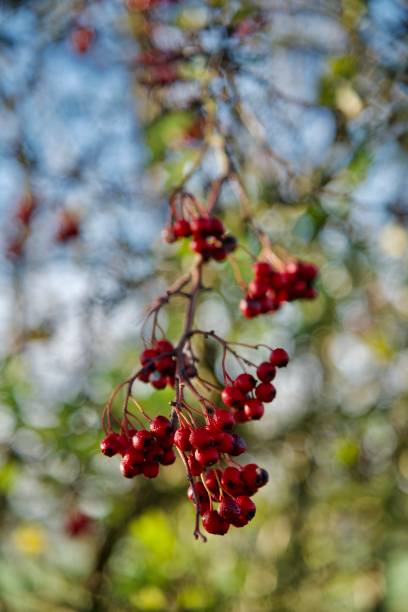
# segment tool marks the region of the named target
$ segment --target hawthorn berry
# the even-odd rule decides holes
[[[200,428],[193,429],[189,437],[189,441],[192,447],[196,449],[205,449],[209,447],[213,446],[214,442],[213,436],[210,430],[205,427],[198,427]]]
[[[239,389],[233,386],[228,386],[224,388],[221,394],[221,398],[224,404],[229,407],[240,408],[244,407],[245,400],[245,396],[243,392]]]
[[[203,526],[205,530],[209,533],[217,535],[225,535],[229,528],[229,523],[220,516],[216,510],[209,510],[203,514],[202,519]]]
[[[256,385],[256,379],[251,375],[247,373],[243,373],[239,375],[236,378],[233,383],[234,387],[238,388],[244,394],[248,393],[254,389]]]
[[[262,402],[268,403],[272,401],[276,395],[276,390],[274,386],[270,383],[266,382],[262,382],[256,387],[255,392],[256,398]]]
[[[276,369],[274,365],[269,362],[263,362],[257,367],[256,374],[259,380],[266,383],[271,382],[275,377],[276,373]]]
[[[174,442],[177,447],[182,451],[186,451],[191,450],[192,446],[189,439],[191,433],[191,429],[186,427],[181,427],[176,430],[174,437]]]
[[[106,456],[111,457],[121,452],[123,448],[123,442],[120,435],[111,431],[101,442],[100,445],[100,449],[102,453]]]
[[[249,420],[257,420],[261,419],[264,414],[264,407],[262,402],[258,399],[248,399],[245,404],[244,408],[244,412],[246,416]]]
[[[228,432],[232,430],[235,423],[234,416],[228,411],[221,409],[216,409],[212,416],[211,423],[211,427],[215,427],[215,428],[225,432]]]
[[[241,509],[240,507],[233,498],[224,496],[222,499],[218,508],[218,512],[221,517],[222,518],[230,523],[234,521],[241,513]]]
[[[172,227],[174,234],[177,238],[189,237],[192,233],[192,230],[190,224],[187,220],[183,219],[176,220]]]
[[[148,448],[155,442],[155,438],[153,434],[146,430],[143,429],[136,432],[132,439],[132,443],[133,447],[137,450],[141,450],[142,451]]]
[[[247,447],[245,442],[243,438],[237,434],[232,434],[234,439],[234,444],[232,449],[230,453],[231,456],[238,456],[242,454],[246,451]]]
[[[240,509],[240,513],[248,522],[255,516],[256,510],[256,506],[254,502],[247,496],[242,495],[235,498],[235,500]]]
[[[282,348],[275,348],[271,353],[269,360],[271,364],[279,368],[287,366],[289,359],[288,353]]]
[[[144,464],[143,464],[142,468],[143,474],[146,477],[151,479],[156,478],[159,472],[159,470],[160,466],[158,462],[149,462]]]
[[[173,427],[169,419],[161,415],[159,415],[152,420],[150,424],[150,431],[158,438],[165,438],[173,432]]]
[[[195,451],[194,456],[197,462],[204,467],[208,467],[216,464],[219,459],[219,455],[218,451],[213,447],[209,447],[211,448],[197,449]]]

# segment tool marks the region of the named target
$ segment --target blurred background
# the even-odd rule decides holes
[[[408,202],[407,9],[403,0],[290,0],[178,0],[1,1],[0,12],[0,610],[26,612],[184,610],[273,612],[405,612],[408,608],[408,537],[406,528],[408,480],[407,411],[408,385]],[[249,526],[201,544],[193,540],[193,510],[185,495],[186,477],[178,462],[153,481],[120,478],[116,458],[109,460],[99,454],[101,410],[113,386],[133,372],[141,349],[142,322],[146,307],[192,260],[186,244],[164,245],[159,234],[168,217],[167,197],[171,189],[183,185],[204,200],[210,181],[223,174],[228,156],[234,159],[258,221],[277,245],[320,266],[317,300],[286,304],[278,313],[244,321],[237,309],[241,294],[228,263],[208,263],[207,282],[214,287],[198,307],[198,324],[230,339],[285,346],[292,363],[277,377],[278,396],[261,423],[244,426],[251,459],[269,470],[270,482],[257,496],[258,514]],[[218,210],[240,242],[256,253],[260,248],[242,220],[235,191],[225,184]],[[172,394],[139,384],[134,387],[149,414],[161,412]],[[181,325],[179,310],[169,308],[160,320],[167,335],[175,341]],[[251,273],[247,254],[239,250],[237,260],[245,278]],[[219,376],[219,359],[211,346],[204,357]]]

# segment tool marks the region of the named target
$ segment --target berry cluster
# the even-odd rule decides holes
[[[120,471],[125,478],[132,478],[141,474],[148,478],[155,478],[159,473],[160,465],[170,465],[174,463],[176,458],[173,448],[174,436],[174,429],[170,421],[165,417],[160,415],[150,421],[149,429],[142,428],[138,430],[134,429],[123,430],[121,434],[110,432],[102,441],[100,445],[101,452],[106,456],[111,457],[118,454],[122,456],[120,464]]]
[[[270,263],[263,261],[258,261],[254,266],[254,276],[249,284],[247,292],[240,304],[240,308],[243,315],[248,318],[253,318],[261,314],[276,311],[285,303],[298,299],[312,299],[317,295],[313,285],[318,272],[316,266],[310,263],[301,261],[291,262],[278,271]]]
[[[272,351],[270,355],[269,361],[262,362],[256,369],[256,378],[246,372],[238,375],[231,385],[226,386],[222,392],[221,397],[224,404],[230,408],[236,422],[240,423],[252,420],[259,420],[264,414],[264,403],[270,403],[275,398],[276,390],[271,381],[275,378],[277,368],[286,366],[289,360],[287,352],[281,348],[277,348]]]
[[[217,408],[206,416],[206,425],[197,427],[184,423],[175,431],[174,442],[187,463],[191,481],[188,491],[188,498],[195,504],[197,513],[201,516],[204,529],[211,534],[224,535],[231,525],[243,528],[255,514],[256,508],[250,497],[268,481],[268,473],[254,464],[249,464],[243,467],[232,460],[246,451],[246,444],[242,437],[232,431],[236,421],[230,411]],[[219,503],[218,510],[214,510],[214,503]]]
[[[140,357],[140,361],[142,368],[138,375],[138,379],[146,383],[150,383],[155,389],[162,389],[169,385],[174,387],[174,380],[176,369],[176,361],[174,347],[172,343],[166,339],[162,339],[155,342],[152,348],[148,348],[143,351]]]
[[[173,224],[165,229],[164,237],[167,242],[173,242],[181,238],[192,237],[190,246],[193,251],[201,255],[204,261],[211,259],[218,261],[224,261],[229,254],[235,250],[237,245],[236,240],[233,236],[225,233],[225,229],[223,223],[218,217],[202,216],[198,216],[189,221],[184,218],[176,219]]]

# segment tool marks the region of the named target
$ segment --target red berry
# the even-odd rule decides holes
[[[237,434],[232,434],[234,439],[234,444],[233,448],[230,453],[231,456],[238,456],[242,454],[246,451],[247,447],[245,442],[243,438]]]
[[[177,238],[181,238],[191,236],[192,231],[191,230],[190,224],[187,220],[183,219],[178,219],[172,226],[174,234]]]
[[[201,464],[195,459],[194,455],[189,455],[187,459],[188,466],[192,476],[198,476],[203,472],[203,468]]]
[[[221,433],[221,437],[222,438],[217,441],[217,450],[221,453],[225,453],[230,454],[234,447],[235,441],[233,435],[229,433],[225,432]]]
[[[245,394],[253,390],[256,385],[256,379],[251,375],[247,373],[243,373],[238,375],[233,384],[238,389]]]
[[[238,505],[240,509],[240,513],[245,519],[249,521],[255,516],[256,510],[256,506],[254,502],[247,496],[238,496],[235,501]]]
[[[256,387],[255,392],[256,398],[262,402],[266,402],[267,403],[272,401],[276,395],[276,390],[274,386],[270,383],[261,383]]]
[[[146,462],[156,462],[160,461],[164,454],[164,451],[162,447],[156,442],[149,447],[145,450],[144,455]]]
[[[247,422],[251,419],[246,415],[245,410],[241,410],[233,409],[232,410],[236,423],[242,423]]]
[[[245,401],[245,397],[244,393],[237,388],[232,386],[228,386],[221,392],[221,398],[224,404],[230,407],[239,408],[243,408]]]
[[[132,478],[142,472],[142,466],[144,459],[143,454],[138,451],[132,450],[125,454],[122,459],[120,463],[120,470],[123,476],[127,478]]]
[[[212,433],[205,427],[200,427],[192,430],[189,439],[190,443],[193,448],[199,449],[203,449],[211,447],[214,443],[214,439]]]
[[[217,535],[222,535],[226,534],[229,528],[229,523],[222,518],[220,516],[217,511],[213,510],[209,510],[203,514],[202,520],[204,529],[209,533]]]
[[[165,339],[160,340],[156,341],[154,346],[158,354],[168,353],[172,353],[174,350],[173,344],[169,341]]]
[[[253,318],[257,316],[261,313],[261,304],[259,300],[251,298],[248,296],[240,301],[240,309],[242,314],[247,318]]]
[[[228,411],[221,409],[216,409],[212,416],[211,425],[220,430],[225,432],[227,431],[231,431],[235,423],[235,420],[232,414]]]
[[[211,257],[216,261],[223,261],[225,260],[227,256],[227,252],[224,247],[213,247],[211,250]]]
[[[248,289],[248,293],[251,298],[262,298],[267,292],[270,287],[267,279],[257,278],[259,279],[253,279],[249,284]]]
[[[209,227],[208,232],[209,230],[209,235],[216,237],[220,237],[225,233],[225,229],[223,224],[221,220],[216,217],[214,217],[209,219]]]
[[[191,433],[191,429],[186,427],[181,427],[176,430],[174,438],[174,442],[177,447],[182,451],[189,451],[192,447],[189,438]]]
[[[163,450],[168,450],[173,447],[174,441],[174,434],[173,432],[162,438],[158,439],[158,442],[160,446]]]
[[[234,467],[227,467],[223,472],[221,476],[221,484],[223,489],[229,493],[234,496],[239,495],[243,490],[243,483],[241,475],[241,471]]]
[[[212,235],[211,232],[211,219],[204,217],[199,217],[192,220],[190,226],[191,224],[191,231],[195,238],[205,238]]]
[[[142,429],[135,434],[132,439],[132,444],[135,449],[143,451],[152,445],[156,441],[152,433],[146,430]]]
[[[164,389],[165,388],[167,384],[167,380],[165,376],[161,376],[157,371],[149,377],[149,381],[152,385],[152,386],[158,390]]]
[[[257,420],[261,419],[264,414],[264,408],[263,404],[260,400],[256,399],[248,399],[244,407],[244,412],[249,420]]]
[[[116,433],[112,432],[103,439],[100,444],[100,449],[102,453],[106,456],[111,457],[119,453],[121,453],[122,449],[122,441],[120,436]]]
[[[202,449],[196,449],[194,455],[195,459],[204,467],[208,467],[214,465],[219,459],[219,452],[213,447]]]
[[[210,259],[212,252],[212,248],[205,238],[197,238],[191,241],[190,246],[191,250],[197,253],[201,254],[204,259]]]
[[[173,428],[170,422],[165,416],[159,415],[152,420],[150,424],[150,431],[158,438],[164,438],[173,432]]]
[[[154,478],[158,476],[160,466],[159,463],[155,462],[148,462],[150,463],[145,463],[143,466],[143,475],[148,478]]]
[[[161,464],[165,466],[173,464],[176,460],[176,456],[172,448],[166,450],[160,460],[159,460]]]
[[[219,483],[222,474],[220,469],[215,469],[213,468],[208,470],[205,474],[204,479],[205,485],[210,492],[215,495],[218,495],[219,491]]]
[[[243,467],[242,474],[242,478],[246,486],[251,490],[251,494],[255,493],[257,489],[262,487],[268,483],[269,477],[268,472],[262,468],[255,464],[248,464]]]
[[[262,382],[271,382],[274,378],[276,374],[276,368],[272,363],[268,362],[262,362],[258,367],[256,372],[258,379]]]
[[[174,360],[171,356],[160,357],[156,362],[156,369],[162,374],[167,374],[165,375],[173,374],[175,370],[176,366],[176,364]]]
[[[269,360],[274,366],[278,367],[278,368],[287,366],[289,359],[288,353],[282,348],[275,348],[271,353]]]
[[[239,505],[235,501],[235,500],[229,497],[224,497],[221,501],[220,506],[219,504],[218,512],[221,517],[222,518],[230,523],[234,521],[241,513],[241,509]]]
[[[154,369],[154,362],[155,360],[159,354],[159,352],[153,349],[145,349],[140,356],[140,363],[145,366],[153,366]]]
[[[94,39],[95,34],[93,30],[84,26],[79,26],[71,33],[71,41],[74,48],[77,53],[83,54],[87,52],[92,43]]]
[[[272,267],[267,262],[263,262],[259,261],[254,264],[253,268],[255,277],[260,278],[268,278],[273,271]]]

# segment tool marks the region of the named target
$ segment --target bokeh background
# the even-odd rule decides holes
[[[145,0],[2,1],[0,12],[0,610],[18,612],[224,610],[230,612],[330,612],[407,611],[408,602],[407,494],[408,490],[407,403],[408,388],[407,81],[407,8],[400,0],[265,1],[225,0],[156,2]],[[247,321],[239,315],[240,292],[228,263],[208,265],[208,283],[214,287],[198,307],[197,323],[233,340],[264,342],[287,348],[293,360],[277,381],[278,396],[261,423],[244,426],[252,460],[269,469],[270,483],[257,495],[258,514],[249,526],[201,544],[192,539],[193,510],[185,495],[186,477],[178,462],[153,481],[126,481],[119,476],[117,461],[99,455],[101,409],[113,386],[128,376],[137,363],[146,305],[192,261],[186,245],[163,245],[159,234],[166,221],[168,191],[182,184],[204,199],[210,182],[225,170],[226,154],[232,156],[249,193],[256,219],[279,246],[320,266],[319,295],[313,302],[286,304],[277,314]],[[239,241],[255,252],[260,248],[243,222],[235,192],[226,184],[218,208]],[[152,393],[141,383],[136,393],[151,415],[160,412],[172,396],[166,391]],[[169,337],[176,340],[181,323],[179,310],[169,308],[160,321]],[[210,346],[203,358],[219,374],[218,356]],[[251,271],[246,253],[236,256],[244,277]]]

